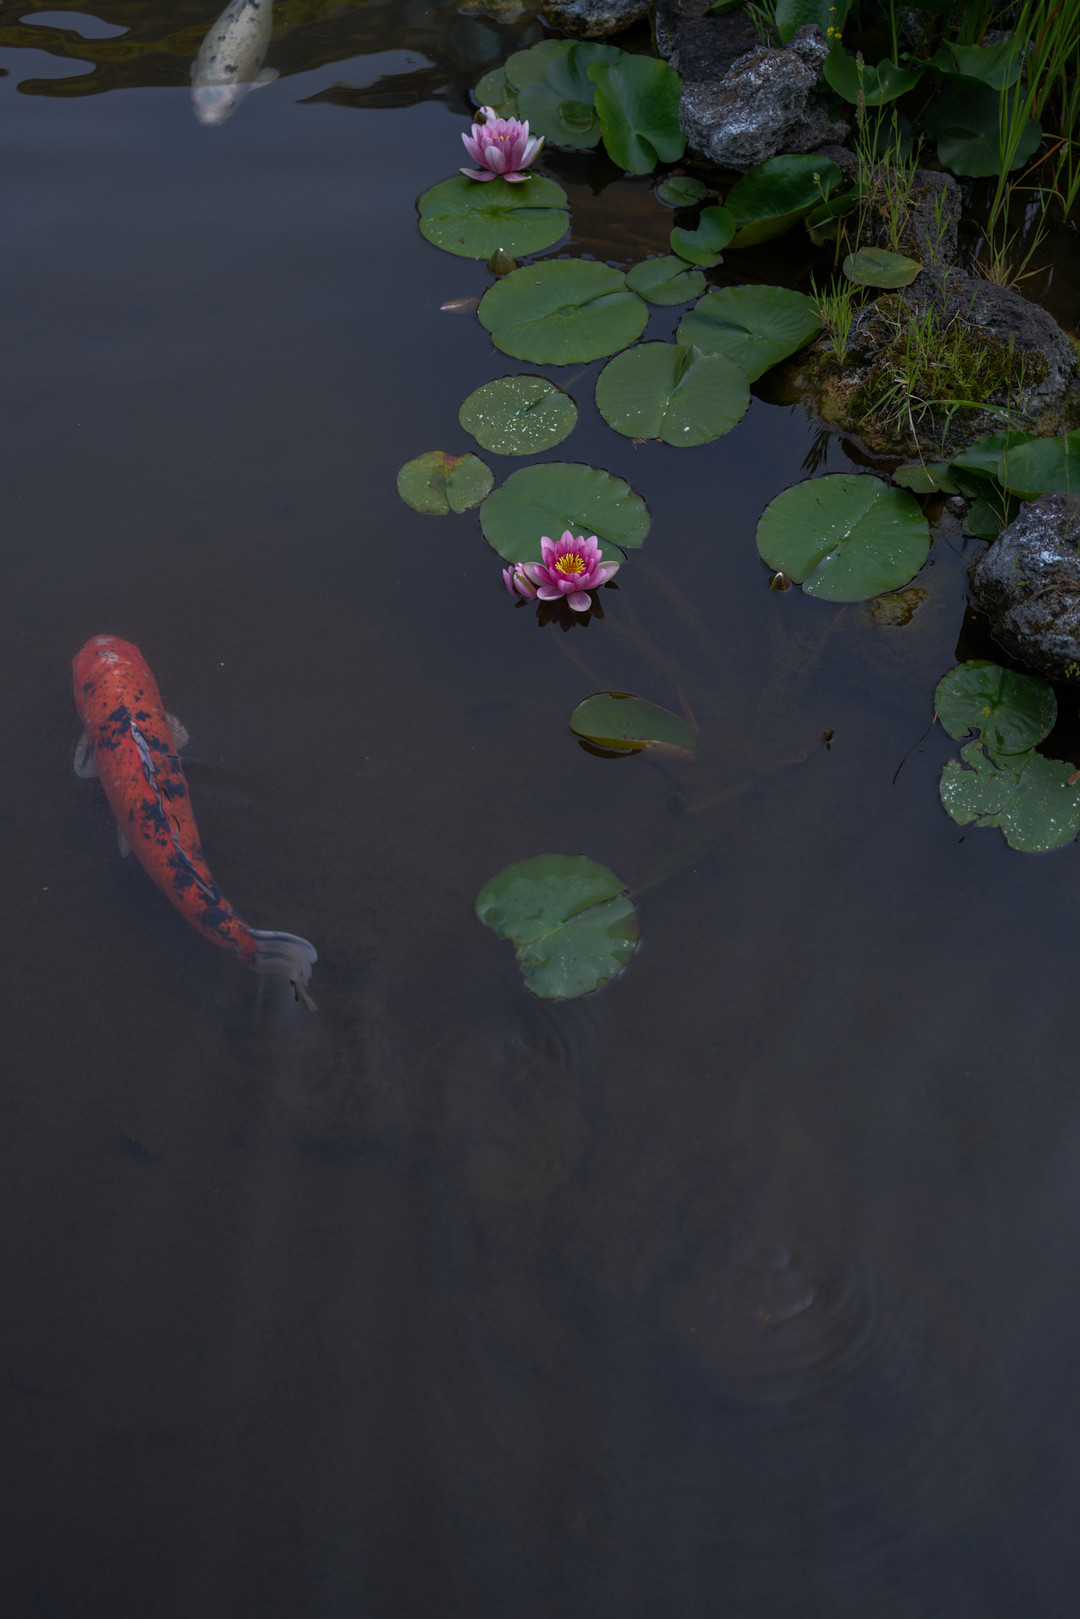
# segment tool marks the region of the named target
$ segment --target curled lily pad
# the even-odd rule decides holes
[[[557,541],[566,529],[585,537],[596,537],[601,543],[604,561],[621,562],[625,551],[642,545],[651,523],[645,503],[624,481],[602,470],[578,463],[550,462],[517,470],[486,500],[480,512],[480,524],[486,540],[509,563],[540,561],[540,540],[543,535]]]
[[[739,422],[749,406],[749,382],[739,367],[722,355],[706,355],[685,345],[654,342],[638,345],[608,362],[596,383],[596,402],[602,416],[615,430],[634,438],[657,438],[671,445],[691,447],[719,438]]]
[[[788,289],[756,285],[724,288],[707,294],[679,323],[678,341],[694,345],[706,353],[722,354],[739,366],[751,382],[760,377],[765,371],[815,338],[822,329],[814,300]]]
[[[672,254],[645,260],[631,267],[626,273],[627,284],[649,303],[660,305],[675,305],[699,297],[706,287],[705,277],[700,270],[689,267],[684,258]]]
[[[461,457],[450,456],[441,451],[432,451],[411,460],[400,469],[397,478],[397,488],[401,499],[418,511],[434,515],[445,515],[450,511],[460,513],[481,503],[491,492],[494,480],[489,468],[471,452]]]
[[[477,313],[498,348],[514,357],[537,363],[565,364],[605,357],[637,340],[648,321],[648,305],[629,288],[624,274],[602,263],[578,259],[550,261],[523,267],[492,286],[481,300]]]
[[[928,525],[914,497],[869,475],[834,474],[806,481],[782,492],[767,506],[757,527],[757,546],[764,561],[801,585],[808,594],[830,601],[857,601],[900,589],[912,580],[927,558],[930,541]]]
[[[1010,846],[1025,852],[1045,852],[1072,840],[1080,830],[1080,786],[1068,784],[1075,770],[1071,762],[1046,759],[1034,751],[992,758],[980,743],[971,743],[961,750],[962,763],[954,759],[945,765],[940,782],[940,798],[950,817],[963,826],[976,821],[980,826],[1000,828]]]
[[[606,150],[614,163],[633,174],[649,174],[659,161],[674,162],[682,156],[687,142],[680,128],[678,114],[682,80],[668,62],[642,55],[623,53],[617,62],[595,62],[587,71],[596,87],[595,104]]]
[[[731,240],[735,233],[735,222],[733,216],[726,208],[715,205],[702,210],[698,227],[694,230],[674,228],[670,236],[670,243],[674,253],[691,263],[709,267],[721,261],[721,251]]]
[[[436,246],[462,257],[489,259],[499,248],[512,255],[532,254],[552,245],[568,230],[567,197],[560,185],[534,173],[526,181],[512,184],[500,177],[487,182],[473,181],[462,175],[443,181],[423,194],[417,201],[421,234]]]
[[[875,247],[864,247],[845,257],[842,268],[846,277],[858,285],[870,286],[878,288],[895,288],[908,285],[921,273],[922,263],[908,257]]]
[[[628,693],[602,692],[589,697],[577,706],[570,719],[570,728],[577,735],[601,747],[616,751],[640,751],[648,747],[664,747],[692,755],[696,746],[696,734],[685,719],[655,704]]]
[[[458,412],[461,425],[476,438],[484,449],[503,455],[518,455],[538,453],[559,443],[572,431],[577,421],[577,408],[570,396],[546,379],[538,376],[513,375],[485,384],[468,396]]]
[[[735,248],[749,247],[780,235],[825,200],[842,180],[840,169],[829,160],[810,155],[785,155],[766,160],[752,168],[733,186],[724,203],[735,219],[737,231],[732,243]]]
[[[709,193],[708,188],[703,182],[695,177],[683,175],[671,175],[660,183],[656,188],[656,194],[659,200],[674,208],[680,208],[692,206],[704,199]]]
[[[549,854],[516,863],[504,869],[481,890],[476,902],[477,919],[513,943],[528,988],[540,998],[567,999],[587,994],[614,978],[626,966],[636,949],[639,933],[635,907],[625,886],[612,871],[585,857]]]

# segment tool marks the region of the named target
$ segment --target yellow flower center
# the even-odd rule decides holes
[[[555,569],[565,575],[576,575],[586,572],[585,563],[580,553],[571,552],[565,554],[556,561]]]

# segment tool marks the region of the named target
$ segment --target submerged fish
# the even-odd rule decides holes
[[[279,76],[276,69],[260,69],[271,35],[273,0],[232,0],[208,30],[191,71],[192,87],[191,98],[196,119],[204,125],[219,125],[229,118],[249,91],[272,82]]]
[[[113,636],[99,635],[87,642],[73,661],[75,703],[85,730],[75,751],[75,772],[81,777],[99,776],[118,824],[122,853],[133,850],[141,865],[188,921],[215,944],[232,951],[255,972],[288,977],[297,996],[314,1007],[306,988],[317,953],[309,942],[290,933],[257,931],[242,920],[221,893],[204,858],[178,751],[188,740],[182,725],[165,712],[154,677],[137,647]]]

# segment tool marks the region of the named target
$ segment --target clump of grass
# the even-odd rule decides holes
[[[1049,367],[1044,357],[1017,350],[1013,336],[1004,344],[983,330],[974,330],[955,314],[946,320],[933,305],[915,313],[898,297],[879,300],[876,310],[892,326],[893,336],[879,355],[851,401],[852,416],[874,418],[891,437],[918,443],[918,427],[928,417],[946,417],[946,429],[955,410],[997,408],[1014,413],[1021,405],[1025,391],[1045,377]]]
[[[851,329],[855,312],[862,299],[862,290],[856,284],[846,280],[835,282],[831,288],[819,288],[815,279],[811,277],[811,295],[817,315],[832,343],[833,355],[838,365],[842,368],[847,357]]]

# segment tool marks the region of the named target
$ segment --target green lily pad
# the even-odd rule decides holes
[[[948,735],[957,739],[976,732],[994,755],[1009,755],[1028,751],[1049,734],[1057,719],[1057,702],[1052,688],[1040,678],[1012,672],[988,660],[970,660],[949,671],[939,682],[935,694],[935,711]]]
[[[939,161],[955,173],[972,177],[989,177],[1001,173],[1001,141],[999,93],[982,84],[953,88],[935,105],[923,114],[923,124],[936,137]],[[1041,124],[1029,120],[1022,131],[1010,165],[1010,171],[1023,167],[1035,153],[1042,139]]]
[[[859,185],[848,191],[834,196],[820,204],[805,216],[805,225],[815,245],[821,245],[826,241],[835,239],[838,233],[840,219],[853,211],[863,197],[863,190]]]
[[[846,0],[777,0],[775,8],[775,21],[778,35],[783,44],[789,42],[798,28],[807,25],[816,25],[827,38],[831,29],[837,33],[843,26],[847,9]]]
[[[952,495],[959,493],[959,487],[952,477],[949,464],[941,462],[911,464],[897,469],[892,475],[894,482],[916,494],[938,493]]]
[[[689,267],[683,258],[675,255],[665,255],[645,260],[631,267],[626,273],[627,284],[648,302],[657,305],[672,305],[688,302],[705,291],[706,279],[700,270]]]
[[[811,155],[786,155],[768,159],[752,168],[733,186],[726,199],[726,206],[735,219],[738,230],[732,244],[735,248],[749,247],[783,234],[796,222],[825,200],[841,181],[841,172],[831,161]]]
[[[472,90],[472,96],[478,107],[490,107],[499,116],[504,118],[515,117],[519,115],[514,87],[509,83],[505,66],[491,70],[481,78]]]
[[[481,503],[491,492],[494,480],[490,469],[477,457],[470,453],[460,457],[447,456],[443,451],[433,451],[409,461],[400,470],[397,477],[397,488],[401,499],[418,511],[434,515],[445,515],[450,511],[460,513]]]
[[[752,383],[764,372],[817,337],[822,329],[813,299],[792,290],[761,285],[722,288],[709,293],[679,322],[677,341],[700,348],[704,353],[722,354],[739,366]]]
[[[683,175],[671,175],[656,186],[656,195],[660,201],[674,208],[681,208],[695,205],[709,194],[709,189],[704,183],[695,177]]]
[[[879,106],[899,97],[918,84],[923,68],[905,68],[887,59],[874,66],[861,64],[835,41],[823,65],[823,76],[831,88],[845,100],[854,105],[858,103],[861,94],[867,107]]]
[[[1004,457],[1010,463],[1019,446],[1033,442],[1037,435],[1020,432],[988,434],[956,454],[949,463],[956,474],[971,473],[986,479],[997,481]]]
[[[731,213],[724,207],[713,205],[702,210],[698,227],[694,231],[677,227],[670,232],[670,244],[674,253],[691,263],[708,267],[720,262],[722,249],[730,242],[735,233],[735,222]]]
[[[693,755],[697,741],[696,734],[686,720],[666,709],[628,693],[616,692],[601,692],[587,698],[574,709],[569,725],[573,732],[598,746],[617,751],[640,751],[648,747],[666,747]]]
[[[1005,488],[1032,495],[1055,492],[1080,495],[1080,429],[1050,438],[1027,436],[1025,442],[1012,444],[1002,455],[997,466],[996,478]]]
[[[577,408],[570,396],[543,377],[513,374],[485,384],[468,396],[459,410],[459,422],[486,450],[503,455],[519,455],[539,453],[561,442],[573,429],[577,421]]]
[[[567,40],[555,42],[564,48],[557,54],[552,53],[541,79],[522,85],[517,94],[520,116],[529,120],[531,132],[541,135],[554,144],[581,149],[592,148],[600,140],[601,129],[594,105],[595,87],[587,75],[589,67],[596,62],[616,62],[624,55],[618,47]]]
[[[639,933],[635,907],[623,883],[612,871],[583,856],[545,855],[511,865],[486,884],[476,899],[477,918],[513,944],[528,988],[540,998],[568,999],[587,994],[613,979],[626,966],[636,949]]]
[[[551,67],[567,55],[574,42],[569,40],[552,38],[541,41],[531,47],[512,53],[504,65],[507,81],[516,92],[528,85],[541,82]]]
[[[843,272],[848,279],[859,285],[881,288],[895,288],[908,285],[921,273],[922,263],[908,257],[879,248],[864,247],[852,254],[848,254],[843,262]]]
[[[947,77],[974,80],[988,86],[995,91],[1013,86],[1020,77],[1022,54],[1015,37],[990,45],[961,45],[951,41],[944,42],[929,60],[929,64]]]
[[[511,184],[499,176],[488,182],[472,181],[461,174],[437,184],[418,199],[420,233],[436,246],[462,257],[489,259],[500,247],[512,255],[533,254],[556,243],[569,226],[566,194],[558,184],[534,173],[525,181]]]
[[[678,112],[683,80],[665,60],[625,52],[617,62],[595,62],[587,71],[595,86],[595,105],[606,150],[614,163],[633,174],[647,174],[660,162],[675,162],[682,156],[687,143],[679,125]]]
[[[656,438],[673,445],[688,447],[704,444],[725,434],[740,421],[749,406],[750,394],[746,376],[738,366],[722,355],[707,355],[681,344],[653,342],[636,346],[608,362],[596,383],[596,405],[607,423],[617,431],[633,438]]]
[[[1067,761],[1049,760],[1036,753],[1016,754],[1000,760],[990,758],[980,743],[974,742],[961,749],[962,762],[951,759],[943,769],[939,788],[942,804],[955,822],[1001,828],[1010,847],[1026,852],[1045,852],[1069,842],[1080,832],[1080,785],[1068,786],[1075,767]]]
[[[492,286],[482,298],[477,313],[499,350],[532,363],[569,364],[605,357],[637,340],[648,321],[648,305],[627,286],[625,274],[599,262],[576,259],[549,261],[520,268]]]
[[[806,593],[828,601],[858,601],[903,588],[927,560],[930,541],[929,528],[918,504],[910,494],[869,475],[834,474],[806,481],[782,492],[766,508],[757,526],[758,551],[767,564],[802,585]]]
[[[484,538],[508,563],[539,561],[541,535],[557,541],[565,530],[587,537],[595,536],[600,542],[605,561],[621,562],[626,550],[641,546],[650,528],[650,518],[644,502],[626,482],[602,470],[577,463],[551,462],[519,469],[486,499],[479,515]]]

